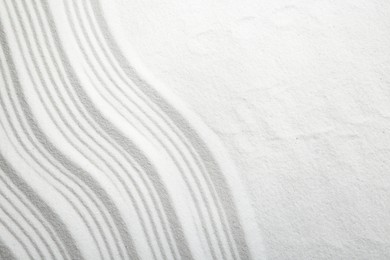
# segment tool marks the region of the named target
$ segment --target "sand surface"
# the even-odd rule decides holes
[[[237,1],[199,0],[0,0],[0,259],[288,259],[390,259],[390,2],[385,0],[304,0],[241,0]]]
[[[126,23],[113,25],[108,22],[105,5],[98,1],[59,0],[5,1],[0,1],[0,259],[32,259],[112,260],[209,259],[262,259],[266,257],[261,233],[249,195],[236,168],[217,135],[204,124],[197,114],[192,112],[139,61],[132,48],[119,44],[113,31],[124,29]]]
[[[176,93],[223,141],[250,193],[269,259],[389,259],[390,255],[390,13],[390,2],[384,0],[364,1],[360,0],[322,1],[266,1],[248,0],[238,1],[180,0],[168,1],[146,0],[129,4],[122,0],[111,7],[106,3],[106,11],[113,28],[118,28],[117,38],[123,47],[133,48],[146,68],[168,88]]]

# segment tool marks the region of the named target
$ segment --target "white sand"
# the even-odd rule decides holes
[[[109,22],[122,49],[135,52],[146,68],[171,91],[175,92],[224,142],[250,192],[269,259],[390,259],[390,2],[385,0],[266,1],[250,0],[228,1],[192,0],[169,0],[116,1],[105,0],[104,5]]]

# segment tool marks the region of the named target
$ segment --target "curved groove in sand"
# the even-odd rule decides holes
[[[45,0],[1,0],[0,17],[1,48],[0,53],[0,141],[0,256],[19,259],[258,259],[262,257],[261,243],[247,198],[237,182],[237,178],[218,143],[194,116],[151,85],[125,57],[112,36],[98,1],[82,0],[49,1]]]

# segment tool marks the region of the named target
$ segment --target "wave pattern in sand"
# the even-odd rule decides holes
[[[99,2],[92,0],[1,0],[0,9],[0,246],[0,259],[246,259],[259,258],[258,235],[247,222],[253,221],[247,201],[241,190],[234,185],[236,178],[215,140],[202,128],[194,131],[192,117],[170,101],[159,90],[148,83],[126,59],[111,35]]]

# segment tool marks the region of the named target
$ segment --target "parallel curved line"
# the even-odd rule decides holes
[[[11,259],[121,259],[258,259],[263,256],[252,255],[257,246],[242,221],[247,221],[236,202],[247,198],[229,185],[230,177],[224,172],[218,155],[214,154],[186,116],[161,93],[137,72],[137,68],[127,60],[110,30],[99,0],[0,0],[0,230],[0,259]]]
[[[90,41],[88,41],[88,38],[86,39],[91,47],[92,45]],[[210,210],[208,204],[206,204],[206,206],[210,213]],[[192,192],[194,199],[196,199],[194,193],[194,191],[192,191]],[[85,30],[83,31],[84,35],[87,35],[87,33]],[[74,24],[72,24],[73,31],[75,31],[74,26]],[[203,192],[201,189],[200,194],[204,195],[203,194],[204,190]],[[93,66],[90,62],[89,64],[93,69]],[[99,77],[97,73],[95,72],[96,77]],[[92,53],[96,54],[94,55],[97,56],[96,50],[95,52]],[[190,185],[187,187],[192,190]],[[112,82],[112,83],[116,84],[113,82],[112,78],[110,78]],[[75,9],[77,13],[78,8],[75,8]],[[202,199],[205,200],[204,196],[203,195]],[[68,16],[70,16],[69,12],[68,11]],[[82,22],[78,23],[82,25]],[[92,50],[93,51],[93,48],[89,48]],[[101,61],[99,64],[102,65]],[[215,223],[215,221],[213,224],[214,227]],[[86,51],[82,48],[84,52]],[[171,158],[174,160],[175,160],[175,158]],[[147,117],[147,114],[144,115]],[[103,69],[105,72],[107,71]],[[179,170],[183,170],[182,168]],[[209,216],[211,216],[210,214],[209,212]],[[218,241],[219,243],[220,245],[220,241]],[[83,28],[83,26],[80,27]],[[78,41],[79,43],[81,42],[79,41]],[[130,112],[129,109],[128,112]],[[200,184],[198,183],[197,183],[198,185]],[[208,239],[210,239],[209,236]],[[199,211],[199,206],[198,209]],[[212,217],[211,219],[213,220]],[[168,152],[169,154],[169,151]]]
[[[57,114],[60,114],[59,110],[55,110],[59,113]],[[103,158],[101,157],[98,159],[103,160]],[[101,236],[103,237],[104,240],[105,238],[105,236]],[[107,246],[107,242],[105,240],[105,242]],[[63,116],[62,119],[63,120],[64,120]],[[76,132],[75,135],[77,135]],[[68,140],[69,140],[69,139],[68,138]]]
[[[103,235],[102,237],[104,241],[105,239],[105,243],[107,246],[107,242],[105,236]],[[94,218],[93,214],[91,212],[91,216]],[[100,231],[101,229],[98,225],[99,229]],[[36,64],[35,63],[35,65],[36,65]],[[96,220],[95,221],[96,223]],[[111,230],[111,229],[110,228],[110,230]],[[112,254],[111,253],[111,255],[112,255]]]
[[[16,75],[16,71],[12,61],[9,48],[4,35],[2,36],[2,45],[8,64],[11,68],[10,70],[18,100],[22,106],[25,117],[29,123],[36,138],[43,147],[48,151],[50,151],[51,155],[66,169],[80,180],[96,195],[105,206],[107,208],[109,208],[108,212],[115,220],[124,241],[128,241],[126,245],[130,256],[132,255],[130,252],[132,247],[132,243],[124,227],[123,221],[121,218],[120,214],[117,213],[117,209],[114,205],[111,199],[95,180],[93,179],[78,166],[73,163],[65,156],[52,144],[36,122],[29,105],[27,102]],[[75,183],[78,187],[81,184]]]
[[[85,219],[85,217],[80,213],[79,213],[82,218],[84,222],[86,222],[88,226],[89,226],[89,225]],[[71,190],[72,193],[75,194],[72,190],[72,188],[68,186],[68,189]],[[79,201],[82,202],[82,199],[81,201],[79,196]],[[90,206],[86,206],[87,210],[89,207]],[[17,132],[14,127],[15,133]],[[6,109],[4,107],[4,109],[6,113]],[[21,140],[20,136],[18,139]],[[38,148],[36,149],[40,149],[36,146],[34,146]],[[26,150],[28,152],[29,152],[27,148]],[[93,214],[89,214],[92,216],[93,216]],[[69,200],[68,196],[67,199]],[[89,228],[90,230],[92,229],[90,228]],[[28,135],[27,137],[29,138]],[[64,193],[63,195],[65,196]],[[78,212],[80,212],[79,210]],[[74,204],[73,205],[74,207]],[[96,220],[95,221],[96,223]]]
[[[59,216],[43,201],[41,199],[31,188],[15,171],[10,164],[6,160],[0,152],[0,167],[1,171],[19,190],[25,197],[29,199],[32,204],[38,209],[40,213],[51,226],[58,236],[61,241],[65,247],[67,252],[71,257],[73,259],[82,259],[79,249],[72,238],[68,229]]]
[[[99,1],[90,1],[91,4],[98,18],[97,21],[100,25],[106,40],[110,47],[113,54],[116,57],[122,68],[135,83],[143,93],[151,99],[165,114],[170,116],[176,127],[180,129],[181,131],[192,144],[201,157],[203,163],[205,163],[219,195],[223,201],[225,208],[228,212],[229,224],[237,223],[231,228],[235,230],[235,240],[239,247],[241,257],[245,258],[249,257],[248,252],[247,244],[245,241],[245,236],[243,231],[237,214],[234,209],[235,207],[230,190],[227,185],[217,163],[204,142],[192,128],[187,120],[166,101],[162,97],[156,90],[145,81],[137,75],[136,70],[132,67],[130,65],[124,57],[109,30],[102,11]]]

